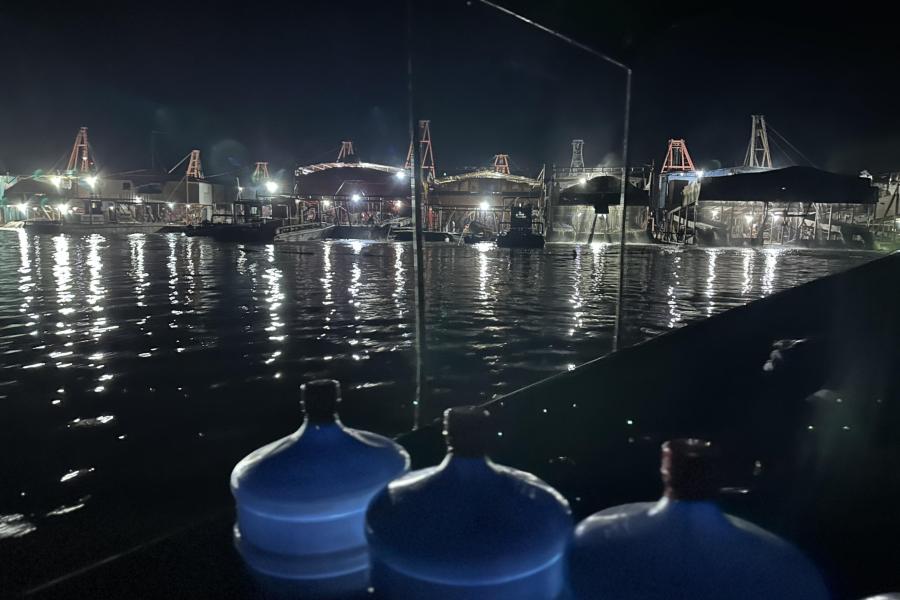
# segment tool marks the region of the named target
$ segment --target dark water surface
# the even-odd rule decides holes
[[[335,241],[284,246],[241,247],[178,234],[118,236],[35,236],[19,231],[0,235],[0,457],[0,560],[4,566],[0,586],[11,589],[31,586],[169,531],[228,503],[227,478],[231,465],[250,450],[296,428],[301,421],[297,389],[304,380],[333,376],[344,384],[344,421],[388,434],[408,430],[413,424],[413,321],[412,250],[409,244]],[[431,399],[422,409],[425,419],[451,405],[483,401],[611,351],[619,261],[616,246],[549,246],[542,253],[437,244],[425,247],[429,360]],[[633,245],[627,257],[626,338],[631,344],[684,324],[878,257],[868,252],[765,249],[687,249]]]

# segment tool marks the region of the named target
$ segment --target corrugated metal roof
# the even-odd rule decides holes
[[[374,163],[362,162],[331,162],[297,167],[295,173],[297,176],[308,175],[312,173],[333,169],[346,168],[368,169],[373,170],[391,173],[406,171],[402,168]]]
[[[54,197],[60,197],[64,194],[55,186],[49,182],[28,177],[20,179],[12,185],[6,188],[3,196],[8,197],[40,195],[44,195]]]
[[[699,201],[795,202],[808,203],[829,203],[872,204],[877,203],[878,191],[868,178],[833,173],[809,167],[796,166],[787,168],[749,173],[742,173],[717,177],[704,177],[700,182]]]
[[[403,169],[370,163],[322,163],[324,164],[298,168],[296,182],[298,194],[305,196],[334,197],[351,197],[354,193],[367,197],[405,198],[409,196],[410,186],[408,177],[397,178],[396,173],[406,173]],[[311,168],[320,166],[325,168]]]
[[[486,169],[477,171],[465,173],[458,175],[437,178],[433,181],[436,186],[459,181],[475,179],[493,179],[526,184],[535,187],[540,186],[542,182],[540,180],[523,176],[507,174],[498,172],[491,169]]]

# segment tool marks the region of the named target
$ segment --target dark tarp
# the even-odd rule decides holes
[[[28,178],[22,179],[6,189],[4,195],[7,199],[14,198],[32,197],[38,195],[55,198],[62,197],[63,193],[51,183],[43,181]]]
[[[878,191],[867,178],[837,174],[808,167],[796,166],[780,169],[715,177],[707,177],[701,180],[699,201],[828,203],[869,204],[877,203]]]
[[[621,179],[613,176],[601,176],[590,179],[584,184],[577,184],[560,191],[558,204],[562,206],[571,205],[592,205],[598,213],[608,213],[608,206],[618,206],[620,201]],[[626,188],[626,206],[647,206],[649,202],[648,192],[636,186],[629,182]]]

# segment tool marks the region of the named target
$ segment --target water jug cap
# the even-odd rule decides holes
[[[667,441],[662,444],[660,473],[665,487],[665,495],[670,498],[680,500],[705,500],[712,499],[717,495],[719,486],[718,459],[718,452],[711,442],[702,439],[686,438]]]
[[[337,380],[327,379],[320,379],[311,381],[301,385],[301,402],[309,421],[320,423],[333,422],[336,416],[337,406],[341,400],[340,385]]]
[[[447,409],[444,413],[444,427],[443,432],[448,449],[457,456],[472,457],[478,457],[485,456],[489,451],[490,443],[493,439],[493,426],[490,413],[485,409],[473,406],[464,406]]]

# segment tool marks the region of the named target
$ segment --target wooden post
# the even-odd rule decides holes
[[[765,201],[764,204],[762,217],[758,233],[758,240],[760,241],[761,245],[765,245],[764,234],[764,230],[768,215],[768,201]]]
[[[817,245],[819,236],[818,231],[818,212],[819,214],[818,207],[814,204],[812,204],[813,210],[814,210],[813,243]]]
[[[783,246],[784,244],[784,238],[786,223],[790,209],[790,203],[788,203],[784,213],[782,217],[782,224],[780,236],[781,240],[780,241]]]
[[[412,218],[414,231],[413,240],[413,265],[415,277],[415,336],[414,340],[415,362],[415,394],[413,400],[413,428],[417,429],[420,423],[421,415],[425,401],[427,383],[425,361],[427,351],[426,346],[425,300],[423,240],[423,181],[419,181],[420,166],[422,160],[420,138],[414,95],[414,72],[413,49],[415,45],[413,40],[414,4],[413,0],[407,0],[407,29],[406,33],[407,47],[407,72],[409,136],[413,144],[411,178],[410,176]]]
[[[828,220],[827,237],[827,241],[831,241],[832,224],[833,210],[833,205],[829,205],[829,215]]]

